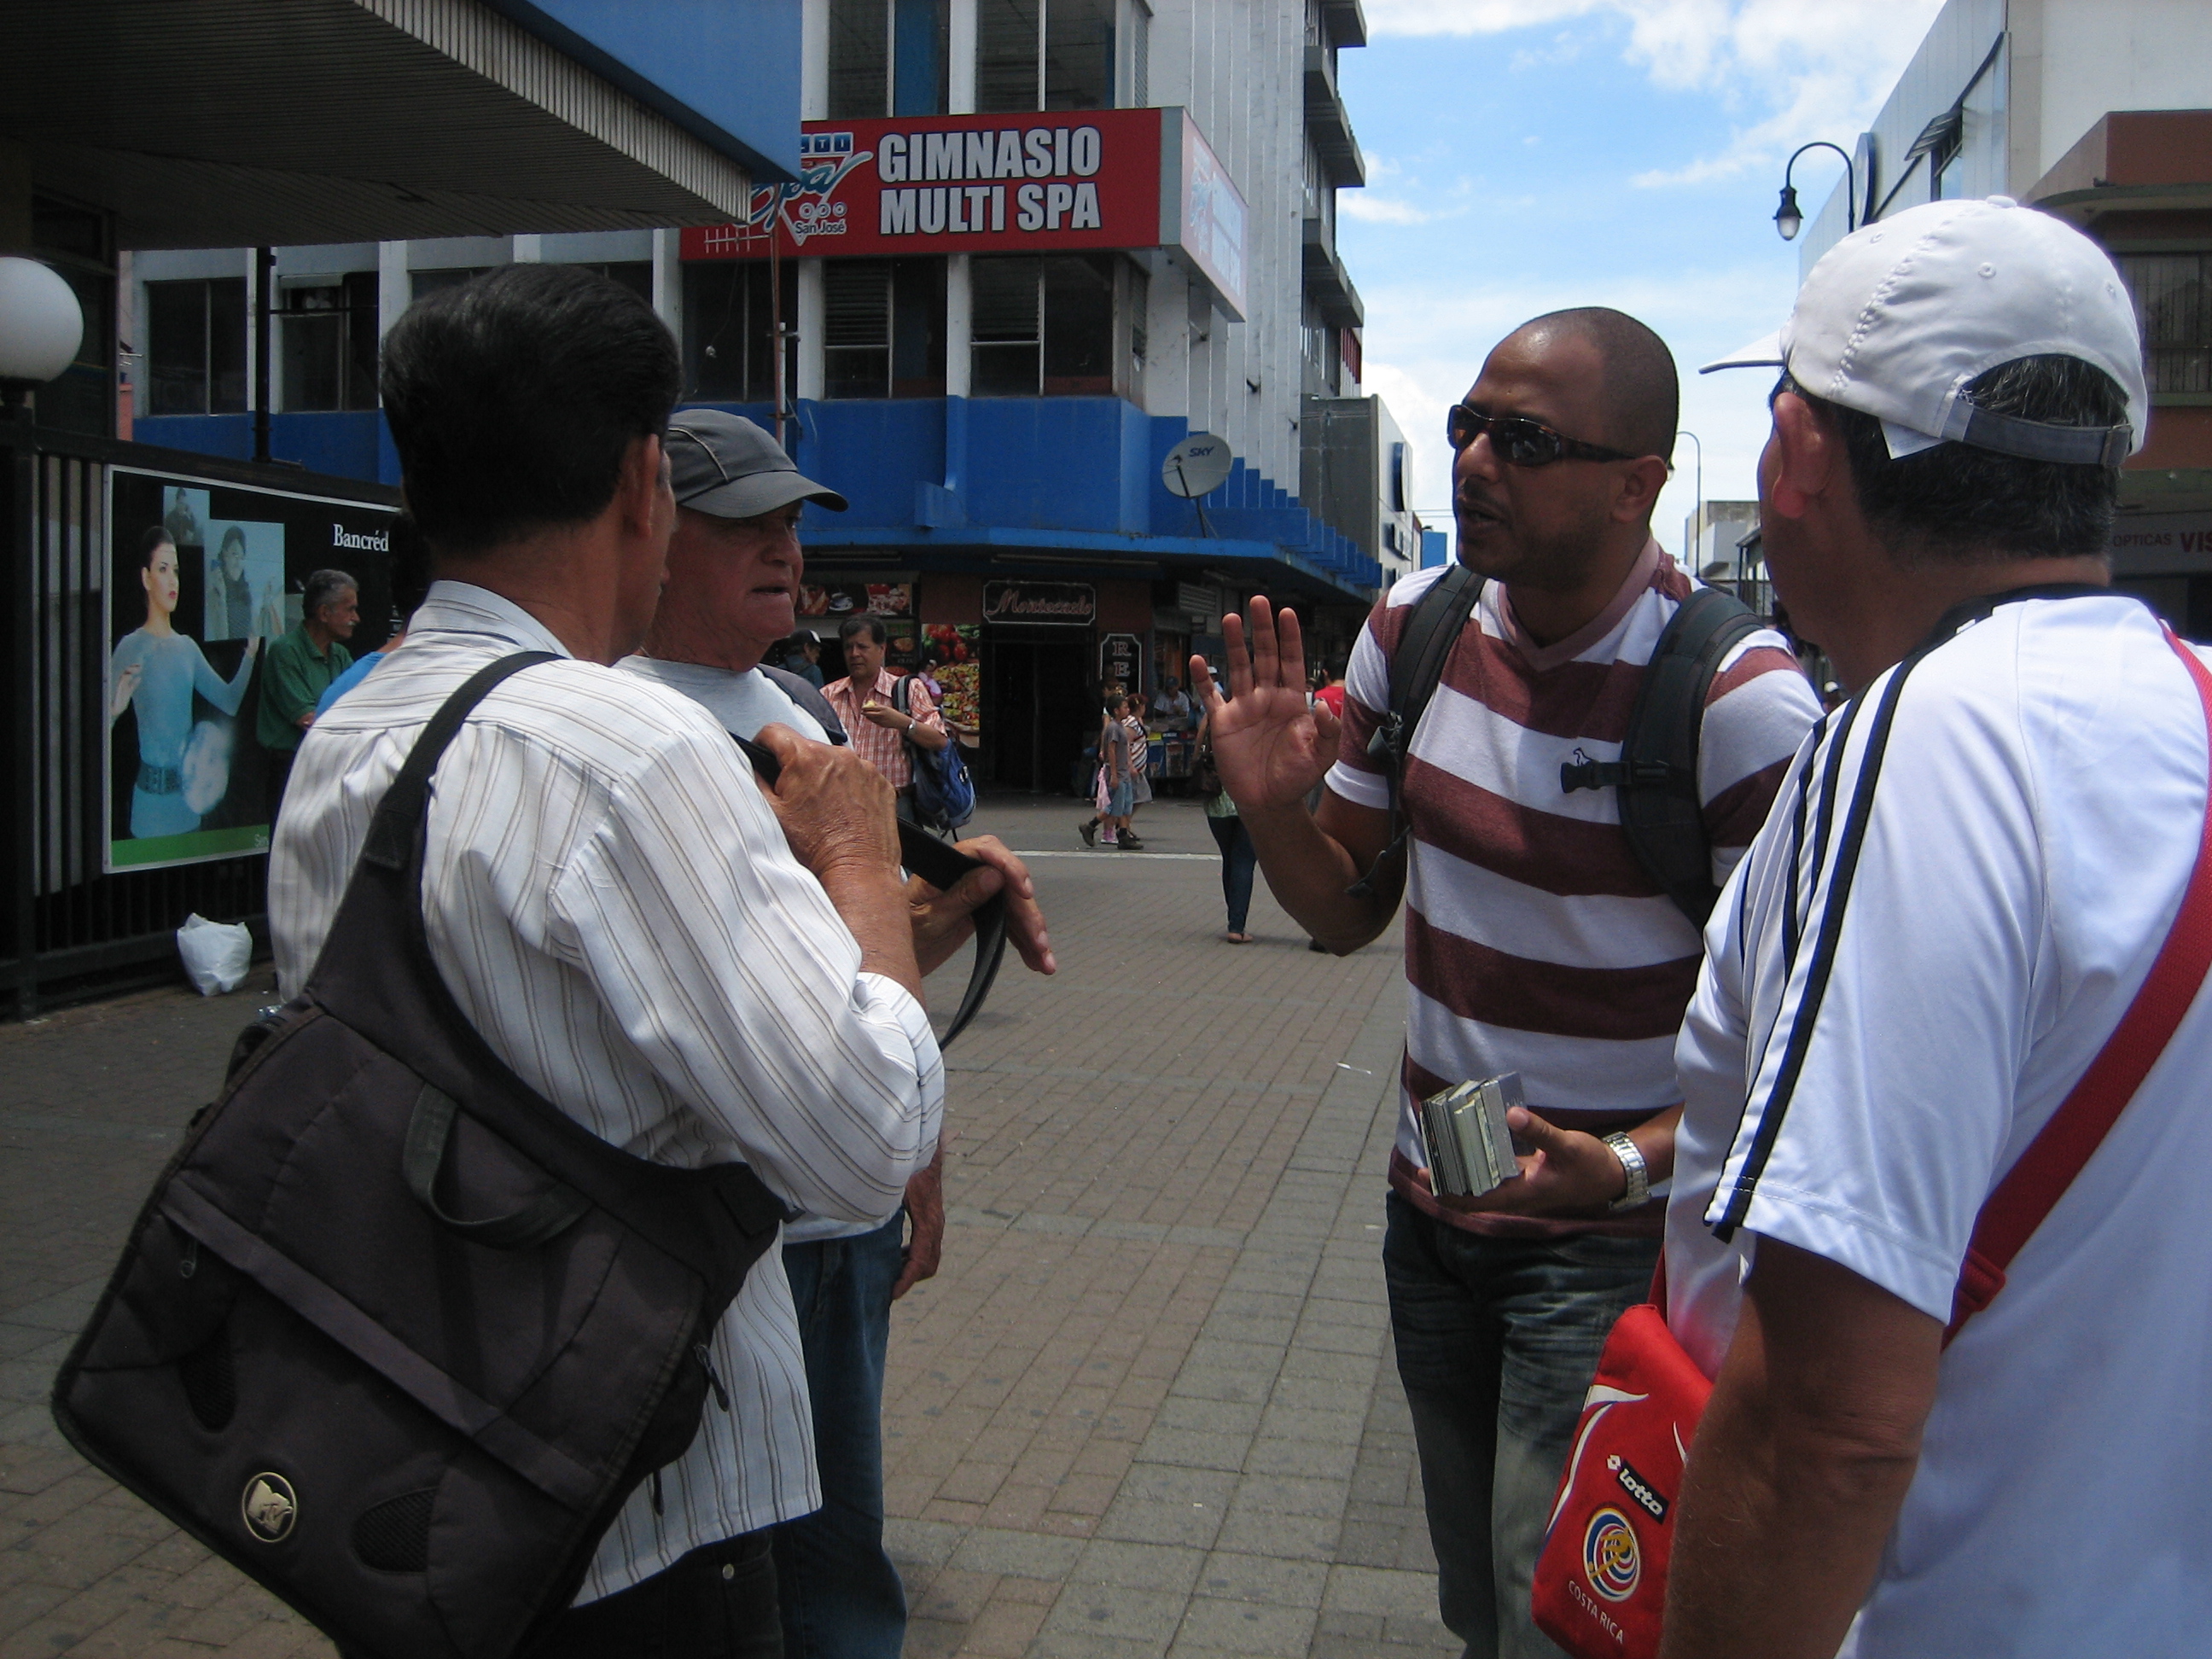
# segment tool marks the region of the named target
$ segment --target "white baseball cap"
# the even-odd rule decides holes
[[[2112,466],[2144,445],[2148,405],[2136,313],[2123,280],[2103,250],[2069,224],[2004,197],[1927,203],[1863,228],[1841,240],[1813,266],[1782,329],[1699,370],[1747,367],[1786,368],[1796,385],[1816,397],[1880,418],[1893,459],[1951,441],[2033,459]],[[2010,361],[2037,356],[2071,356],[2108,373],[2125,393],[2128,421],[2112,428],[2057,426],[1979,410],[1963,393],[1981,374]]]

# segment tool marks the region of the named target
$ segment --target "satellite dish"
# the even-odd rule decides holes
[[[1171,494],[1186,498],[1200,498],[1220,487],[1229,477],[1235,461],[1226,441],[1206,433],[1192,434],[1172,448],[1164,459],[1162,472],[1164,484]]]

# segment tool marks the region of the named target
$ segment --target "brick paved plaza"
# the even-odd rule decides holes
[[[1313,953],[1260,886],[1249,948],[1222,945],[1218,860],[1197,808],[1170,800],[1145,810],[1146,853],[1083,852],[1074,833],[1079,805],[986,802],[977,824],[1034,850],[1062,970],[1043,981],[1008,965],[988,1009],[952,1052],[945,1271],[896,1307],[885,1413],[890,1537],[915,1607],[908,1653],[1127,1659],[1219,1653],[1403,1659],[1455,1650],[1439,1623],[1405,1407],[1390,1364],[1379,1261],[1382,1180],[1402,1009],[1396,933],[1344,962]],[[53,1368],[95,1298],[131,1217],[186,1117],[212,1091],[233,1036],[269,991],[266,974],[225,1000],[155,992],[0,1030],[0,1657],[329,1654],[319,1634],[84,1465],[59,1441],[44,1404]]]

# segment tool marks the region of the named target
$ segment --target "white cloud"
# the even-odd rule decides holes
[[[1346,193],[1339,198],[1338,210],[1340,216],[1366,222],[1402,226],[1427,223],[1442,217],[1455,216],[1464,208],[1444,213],[1421,208],[1401,199],[1375,196],[1367,191]]]
[[[1942,0],[1374,0],[1366,9],[1375,36],[1490,35],[1583,19],[1585,29],[1622,21],[1628,27],[1624,57],[1645,69],[1655,85],[1672,92],[1710,92],[1749,116],[1722,149],[1674,170],[1645,172],[1635,182],[1648,186],[1698,183],[1771,165],[1796,144],[1817,137],[1850,145],[1923,38]],[[1525,51],[1511,60],[1516,68],[1553,60],[1583,33],[1563,33],[1547,50]]]

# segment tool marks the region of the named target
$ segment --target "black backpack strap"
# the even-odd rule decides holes
[[[1401,854],[1408,830],[1403,820],[1401,795],[1404,761],[1414,732],[1440,681],[1443,667],[1481,596],[1485,579],[1455,561],[1415,603],[1391,660],[1389,703],[1366,747],[1369,756],[1382,763],[1389,789],[1391,840],[1364,877],[1346,890],[1353,896],[1372,896],[1374,880],[1386,861]]]
[[[939,1042],[940,1049],[950,1046],[979,1012],[995,980],[1007,941],[1004,893],[989,900],[975,913],[976,952],[969,981],[949,1026]],[[949,889],[972,870],[983,867],[981,861],[967,856],[918,825],[902,820],[897,824],[902,862],[908,870],[942,891]],[[745,737],[731,733],[764,785],[772,786],[780,775],[781,764],[771,751]]]
[[[1640,866],[1692,923],[1702,928],[1717,899],[1698,784],[1698,769],[1706,696],[1719,665],[1741,641],[1766,624],[1737,599],[1719,589],[1702,586],[1678,606],[1656,645],[1631,714],[1620,762],[1571,762],[1561,765],[1562,789],[1617,787],[1622,828]]]

